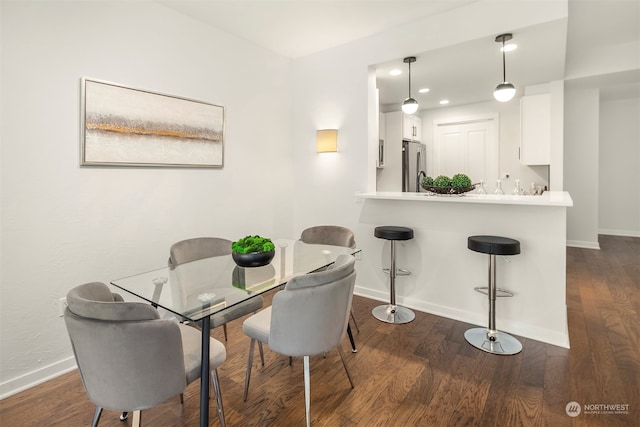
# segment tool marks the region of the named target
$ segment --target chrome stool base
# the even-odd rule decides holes
[[[375,307],[372,311],[373,316],[377,319],[383,322],[395,324],[402,324],[412,322],[415,318],[415,313],[406,307],[388,304]]]
[[[514,337],[504,332],[496,331],[494,336],[495,340],[490,339],[489,331],[485,328],[473,328],[465,331],[464,336],[468,343],[479,349],[489,353],[503,355],[513,355],[519,353],[523,348],[521,343]]]

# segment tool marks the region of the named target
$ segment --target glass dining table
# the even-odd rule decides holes
[[[346,247],[303,243],[299,240],[271,239],[276,246],[274,259],[267,266],[246,268],[237,266],[230,255],[207,258],[182,264],[172,269],[166,267],[110,281],[112,285],[128,293],[176,315],[177,319],[201,323],[202,334],[202,353],[200,395],[200,427],[208,426],[209,414],[209,357],[210,315],[229,309],[242,302],[283,285],[291,278],[297,275],[306,274],[322,269],[333,263],[341,253],[355,255],[361,250]]]

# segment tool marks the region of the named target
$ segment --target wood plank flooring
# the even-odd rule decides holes
[[[351,390],[336,351],[311,358],[311,412],[313,426],[554,426],[640,426],[640,238],[600,236],[601,250],[567,248],[567,297],[571,350],[521,338],[525,350],[514,356],[495,356],[477,350],[465,342],[463,332],[472,325],[418,312],[415,322],[405,325],[388,325],[373,319],[371,310],[378,302],[360,297],[354,297],[354,307],[361,331],[355,335],[359,350],[356,354],[350,353],[347,339],[343,346],[356,387]],[[291,368],[287,359],[265,348],[266,366],[261,367],[256,356],[248,402],[243,402],[243,386],[249,341],[242,333],[240,320],[229,325],[228,357],[219,371],[227,426],[304,426],[302,359],[295,359]],[[0,401],[0,425],[4,427],[23,426],[88,426],[95,408],[86,397],[77,372],[73,372]],[[186,389],[184,406],[176,398],[142,413],[145,426],[198,426],[199,385],[197,381]],[[629,404],[628,414],[585,413],[587,404]],[[118,412],[104,411],[100,427],[129,425],[118,420]],[[564,408],[571,400],[581,403],[583,412],[576,417],[568,417]],[[215,400],[211,400],[211,426],[217,426]],[[223,341],[222,329],[212,331],[214,337]]]

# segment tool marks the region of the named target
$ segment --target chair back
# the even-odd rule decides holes
[[[356,247],[355,237],[353,231],[345,227],[329,225],[325,225],[321,226],[316,226],[305,229],[301,234],[300,240],[305,243],[314,244],[321,244],[354,248]]]
[[[180,241],[173,244],[170,249],[169,267],[172,269],[179,265],[201,259],[231,254],[231,241],[223,238],[209,237],[200,237],[198,238],[193,238]]]
[[[270,335],[268,344],[270,348],[281,354],[289,356],[310,356],[331,350],[339,345],[346,332],[354,288],[356,275],[354,268],[355,258],[350,255],[340,255],[331,268],[320,272],[297,276],[291,279],[283,290],[274,295],[272,302]]]
[[[137,302],[123,302],[119,294],[112,294],[104,283],[92,282],[74,288],[67,293],[68,306],[63,315],[83,384],[90,400],[100,407],[118,411],[133,411],[147,409],[183,392],[186,386],[186,378],[181,334],[178,325],[170,320],[161,320],[157,311],[151,305]]]

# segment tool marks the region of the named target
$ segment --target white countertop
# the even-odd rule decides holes
[[[467,193],[463,195],[436,195],[424,192],[417,193],[413,192],[381,192],[359,193],[355,194],[355,197],[365,199],[397,200],[406,201],[442,202],[449,203],[468,203],[520,205],[569,207],[573,206],[573,200],[567,191],[547,191],[540,195],[534,196],[524,195],[520,196],[508,195],[492,195],[494,194],[483,195],[472,193]]]

